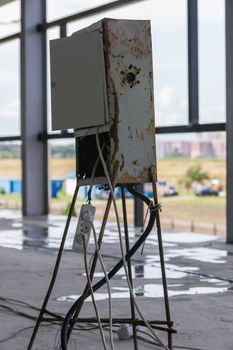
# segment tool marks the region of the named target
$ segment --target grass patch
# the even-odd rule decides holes
[[[207,223],[226,224],[226,197],[202,197],[190,196],[188,197],[164,198],[160,199],[162,203],[163,210],[160,216],[165,219],[173,219],[189,221],[193,221],[201,223]]]

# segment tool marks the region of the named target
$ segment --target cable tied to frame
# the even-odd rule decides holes
[[[138,192],[134,189],[132,185],[127,185],[126,188],[132,195],[137,197],[143,201],[150,209],[150,215],[149,220],[147,226],[144,231],[140,237],[125,256],[125,260],[128,261],[138,250],[142,245],[152,230],[154,226],[156,217],[156,211],[161,209],[161,205],[155,205],[149,198]],[[78,308],[80,303],[82,300],[82,296],[77,299],[68,312],[64,320],[61,330],[61,350],[67,350],[69,340],[68,335],[69,326],[73,316]],[[123,264],[123,259],[120,259],[116,265],[109,271],[108,276],[109,280],[115,276],[118,271],[122,268]],[[94,292],[101,288],[106,282],[106,278],[104,277],[96,283],[93,287]],[[87,297],[91,294],[89,293],[86,297]]]
[[[148,208],[149,208],[150,213],[151,212],[156,211],[160,211],[161,213],[162,209],[162,205],[163,204],[159,203],[155,205],[152,201],[151,203]]]

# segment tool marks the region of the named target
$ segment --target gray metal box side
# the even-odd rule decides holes
[[[104,32],[106,52],[108,94],[110,125],[110,159],[109,163],[112,165],[116,159],[121,163],[118,179],[118,183],[141,183],[150,181],[150,167],[156,167],[155,140],[154,103],[152,57],[150,23],[149,21],[120,20],[104,19]]]
[[[54,40],[50,42],[51,64],[51,84],[52,106],[52,130],[58,130],[75,128],[79,129],[105,125],[107,120],[106,101],[106,88],[105,69],[102,34],[95,32],[88,32],[71,37]]]

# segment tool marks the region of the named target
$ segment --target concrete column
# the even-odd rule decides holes
[[[48,213],[48,170],[47,141],[39,141],[38,134],[47,131],[47,124],[46,87],[46,32],[38,30],[39,26],[46,22],[46,0],[21,0],[22,35],[21,36],[21,122],[22,144],[22,168],[23,190],[23,215],[39,215]]]
[[[226,32],[226,120],[227,153],[227,206],[226,210],[227,218],[227,243],[233,243],[233,0],[226,0],[225,3]]]

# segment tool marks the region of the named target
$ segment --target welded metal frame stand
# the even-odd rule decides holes
[[[168,348],[172,350],[172,334],[177,332],[173,328],[173,323],[171,320],[167,286],[165,266],[162,239],[159,209],[155,172],[155,168],[150,168],[151,177],[151,181],[153,189],[154,200],[154,204],[156,215],[156,221],[159,251],[161,270],[164,299],[166,317],[166,321],[158,320],[152,320],[148,321],[151,327],[158,330],[167,332],[168,336]],[[130,299],[131,318],[113,318],[112,320],[113,324],[131,324],[133,328],[133,333],[134,349],[138,350],[138,340],[140,340],[154,344],[144,337],[137,335],[137,326],[146,326],[143,320],[138,319],[136,315],[134,303],[131,296]],[[69,337],[76,323],[97,323],[96,317],[82,318],[79,317],[85,298],[89,295],[89,285],[87,283],[83,293],[83,297],[75,314],[71,321],[68,335]],[[126,202],[123,184],[121,187],[121,194],[123,215],[125,238],[126,253],[128,253],[130,249],[129,240],[127,215]],[[99,237],[98,244],[100,248],[102,243],[104,230],[107,222],[108,216],[112,201],[111,193],[109,197],[102,224]],[[92,281],[94,276],[97,260],[97,253],[95,253],[91,268],[90,276]],[[128,258],[127,264],[129,277],[132,288],[133,286],[133,280],[132,275],[131,260]],[[109,323],[109,318],[101,318],[101,322],[107,324]],[[116,177],[114,177],[113,188],[114,189],[116,185]]]
[[[151,179],[154,197],[154,204],[156,212],[156,221],[158,240],[159,252],[161,268],[164,297],[166,317],[166,321],[156,320],[152,320],[148,321],[151,327],[158,330],[167,332],[168,336],[168,348],[172,350],[172,334],[177,332],[172,328],[173,324],[171,320],[165,268],[161,230],[159,211],[159,207],[155,175],[155,169],[151,168]],[[56,315],[46,310],[47,305],[55,283],[68,231],[72,215],[75,205],[79,188],[78,184],[77,185],[73,197],[66,223],[65,228],[54,269],[51,281],[47,292],[38,318],[31,337],[27,350],[31,350],[41,323],[45,320],[44,315],[48,314],[52,316]],[[149,342],[146,338],[137,335],[137,326],[145,326],[144,321],[137,318],[136,316],[135,307],[132,298],[130,297],[131,318],[113,318],[112,320],[113,324],[132,324],[133,330],[134,349],[138,350],[138,340]],[[85,299],[89,293],[89,284],[87,283],[82,295],[82,299],[78,308],[70,323],[68,336],[70,336],[72,330],[76,323],[97,323],[96,317],[80,318],[79,315]],[[126,202],[123,184],[121,187],[121,193],[123,214],[125,238],[126,254],[130,250],[128,228]],[[101,247],[105,229],[107,222],[112,202],[112,196],[110,192],[107,203],[100,231],[98,239],[98,245]],[[93,280],[98,258],[97,252],[95,251],[90,272],[90,280]],[[118,162],[115,165],[112,183],[113,189],[115,188],[117,180]],[[131,260],[129,259],[127,263],[129,277],[132,287],[133,285],[132,271],[131,264]],[[109,323],[109,318],[102,318],[101,323]]]

